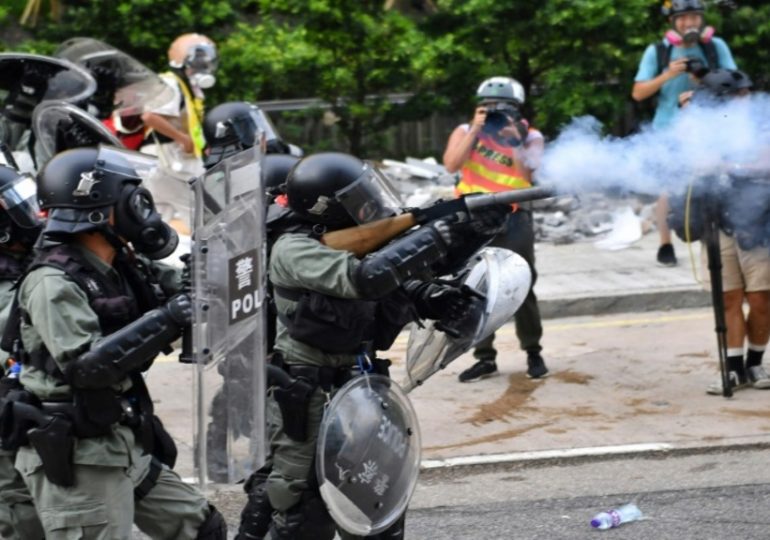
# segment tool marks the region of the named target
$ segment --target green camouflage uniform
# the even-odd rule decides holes
[[[131,538],[132,522],[154,539],[193,539],[209,512],[206,498],[194,487],[184,484],[176,473],[164,467],[153,489],[141,501],[135,502],[133,490],[149,473],[151,456],[145,455],[132,430],[126,426],[115,424],[109,436],[77,439],[74,454],[75,487],[64,488],[48,481],[43,472],[40,458],[33,448],[26,446],[19,449],[16,466],[33,496],[48,540],[79,538],[114,540]],[[21,335],[26,350],[35,350],[44,344],[61,370],[101,335],[98,317],[90,307],[86,293],[63,272],[55,268],[46,266],[33,270],[24,280],[20,289],[20,305],[28,314],[32,325],[22,322]],[[34,368],[25,366],[20,379],[25,388],[43,400],[66,400],[71,398],[70,388],[62,381]],[[99,271],[118,282],[122,279],[115,270],[88,250],[81,248],[87,259]],[[126,390],[131,382],[125,379],[116,390]]]
[[[297,289],[309,289],[336,297],[352,299],[360,298],[350,277],[359,263],[351,252],[331,249],[305,234],[283,234],[272,248],[269,272],[270,279],[274,286]],[[270,391],[268,391],[267,417],[268,431],[271,435],[270,446],[272,469],[267,482],[268,495],[273,508],[281,512],[287,510],[299,502],[303,493],[309,489],[308,481],[311,476],[318,432],[328,398],[319,386],[315,391],[308,406],[307,441],[299,442],[288,437],[281,429],[282,422],[281,413]],[[287,328],[278,320],[275,349],[282,353],[286,363],[336,367],[355,366],[357,356],[350,354],[330,354],[293,339],[289,336]],[[297,303],[276,295],[275,299],[277,311],[283,315],[294,311]]]
[[[30,494],[21,477],[14,467],[14,452],[0,450],[0,538],[16,540],[34,540],[43,538],[43,530],[39,520]],[[0,282],[0,334],[5,327],[11,307],[14,293],[11,289],[13,285],[12,281],[6,280]],[[9,355],[0,348],[0,365],[4,368]]]

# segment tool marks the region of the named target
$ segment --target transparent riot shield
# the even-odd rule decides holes
[[[522,304],[531,287],[531,272],[527,263],[522,257],[507,249],[490,247],[481,250],[468,264],[460,275],[464,275],[462,283],[479,293],[462,319],[445,323],[426,320],[422,326],[412,325],[407,346],[407,377],[402,383],[407,393],[421,384],[434,373],[444,367],[495,331],[510,319]]]
[[[58,153],[68,149],[105,144],[118,147],[124,147],[119,139],[114,135],[96,118],[84,110],[64,101],[53,100],[42,102],[34,108],[32,119],[32,129],[35,136],[36,144],[35,155],[38,169],[42,169],[49,159]]]
[[[66,60],[41,55],[18,53],[0,53],[0,108],[2,112],[0,116],[0,141],[14,151],[22,169],[35,170],[33,140],[30,129],[34,109],[42,100],[60,100],[75,104],[83,104],[96,90],[96,81],[86,70]]]
[[[319,431],[316,461],[316,470],[321,495],[331,515],[338,526],[352,534],[362,536],[377,534],[392,525],[405,511],[417,483],[421,452],[421,438],[416,414],[406,394],[395,382],[382,375],[366,375],[353,378],[338,391],[327,408]]]
[[[264,463],[266,446],[264,424],[266,331],[266,285],[263,189],[261,183],[261,156],[259,148],[252,148],[223,161],[194,181],[195,205],[192,245],[195,304],[193,348],[197,371],[195,394],[195,413],[196,469],[202,485],[210,481],[230,483],[244,478]]]
[[[106,118],[115,112],[124,118],[140,115],[146,109],[158,104],[163,104],[174,98],[174,91],[154,72],[126,53],[108,44],[92,38],[78,37],[64,41],[55,52],[56,57],[65,59],[86,69],[98,82],[97,90],[88,102],[94,107],[99,118]]]

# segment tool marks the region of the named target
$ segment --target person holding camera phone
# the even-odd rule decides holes
[[[525,100],[524,88],[517,80],[507,77],[493,77],[482,82],[476,93],[478,104],[471,122],[455,128],[448,141],[443,158],[444,165],[451,174],[460,170],[461,176],[455,191],[461,196],[470,193],[497,192],[531,187],[533,172],[545,147],[543,135],[529,125],[521,110]],[[528,378],[537,379],[547,376],[548,370],[541,355],[542,325],[536,296],[531,288],[527,297],[515,316],[516,332],[522,349],[527,352]],[[532,287],[536,279],[534,248],[534,234],[531,210],[519,206],[508,218],[505,230],[493,239],[490,245],[509,249],[522,256],[528,263],[533,276]],[[460,382],[470,382],[497,374],[494,334],[476,345],[474,353],[477,362],[459,375]]]
[[[711,69],[737,69],[732,53],[724,40],[715,36],[713,27],[705,26],[704,17],[705,6],[702,0],[665,0],[661,11],[671,25],[662,40],[647,47],[641,59],[632,90],[632,98],[639,102],[655,97],[657,101],[652,125],[652,129],[665,129],[678,113],[678,98],[680,94],[693,88],[697,79]],[[665,267],[678,264],[671,240],[671,233],[666,221],[669,210],[666,193],[659,198],[656,210],[656,222],[660,236],[660,245],[657,255],[657,262]]]

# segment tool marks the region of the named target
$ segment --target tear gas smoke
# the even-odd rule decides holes
[[[550,186],[563,193],[595,192],[603,190],[632,192],[656,196],[662,192],[682,193],[694,179],[718,175],[732,169],[747,167],[766,169],[770,178],[770,95],[754,94],[749,96],[718,103],[691,104],[682,110],[670,127],[658,130],[647,128],[637,134],[624,138],[602,137],[600,123],[593,117],[576,118],[554,141],[547,144],[534,180],[541,185]]]

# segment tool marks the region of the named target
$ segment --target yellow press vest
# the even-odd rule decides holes
[[[514,148],[501,145],[488,135],[483,133],[478,136],[477,141],[468,159],[461,168],[461,179],[456,188],[457,195],[484,192],[498,192],[531,187],[532,185],[514,165]]]

